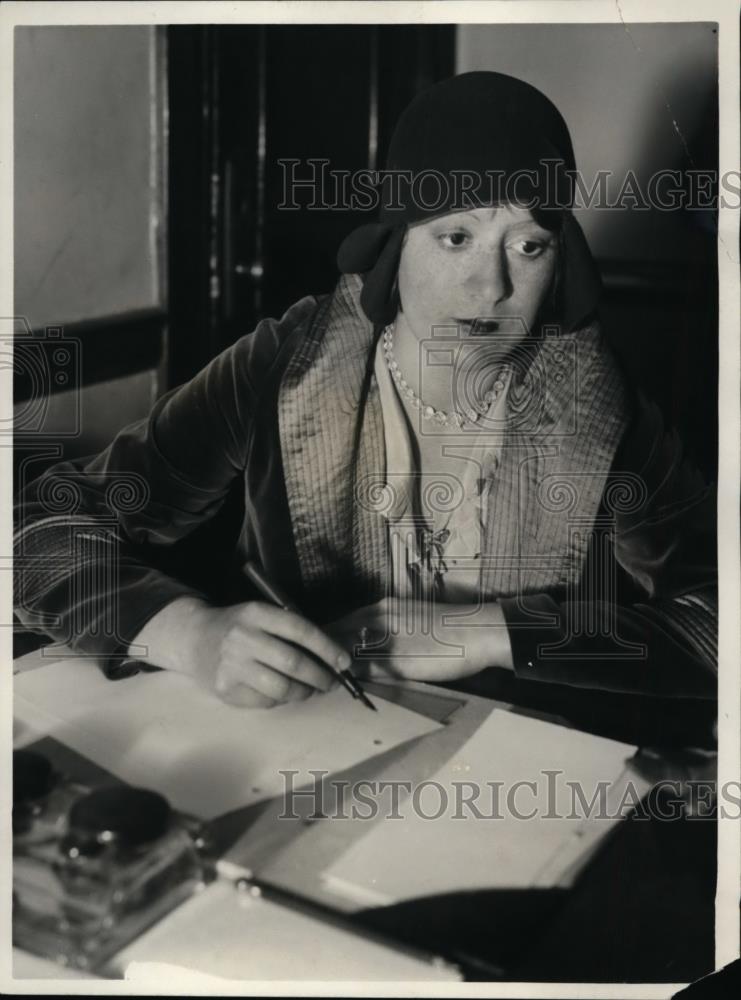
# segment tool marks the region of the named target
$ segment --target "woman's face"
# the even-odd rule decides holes
[[[419,341],[431,337],[433,327],[458,327],[460,336],[505,336],[509,344],[525,337],[532,326],[553,280],[557,253],[557,235],[539,225],[526,209],[505,205],[453,213],[410,227],[402,250],[399,269],[399,292],[405,321]]]

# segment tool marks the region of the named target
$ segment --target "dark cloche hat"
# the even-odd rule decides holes
[[[537,208],[540,221],[561,231],[560,289],[561,321],[565,330],[577,328],[595,308],[600,290],[599,274],[581,228],[572,215],[572,187],[569,176],[575,169],[574,153],[567,125],[555,105],[536,88],[523,81],[498,73],[480,71],[459,75],[440,82],[418,95],[401,115],[391,140],[386,166],[378,188],[381,204],[378,222],[360,226],[344,240],[337,255],[340,271],[363,275],[362,308],[375,324],[391,322],[398,306],[394,285],[406,226],[443,214],[514,199]]]

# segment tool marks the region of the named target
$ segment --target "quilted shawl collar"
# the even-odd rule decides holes
[[[279,427],[285,480],[294,538],[303,584],[309,593],[325,590],[332,581],[338,588],[350,586],[357,598],[372,601],[381,596],[387,575],[386,526],[371,504],[354,501],[351,464],[356,424],[362,415],[357,482],[385,479],[385,454],[382,416],[375,379],[371,384],[365,407],[360,407],[364,372],[373,337],[373,327],[359,308],[360,278],[351,275],[342,277],[334,293],[322,302],[313,324],[295,350],[284,372],[278,399]]]

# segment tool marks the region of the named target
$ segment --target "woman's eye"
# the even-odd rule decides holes
[[[469,234],[464,231],[454,231],[442,234],[437,238],[441,244],[447,248],[453,249],[457,249],[465,245],[469,239]]]
[[[521,240],[511,245],[515,252],[524,257],[533,258],[540,256],[547,248],[548,244],[541,241],[533,240]]]

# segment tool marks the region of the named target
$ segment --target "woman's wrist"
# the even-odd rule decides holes
[[[131,644],[130,655],[160,668],[194,676],[203,657],[202,644],[208,641],[208,622],[213,608],[201,598],[186,595],[177,598],[163,607],[145,624]],[[145,651],[142,656],[142,646]]]

